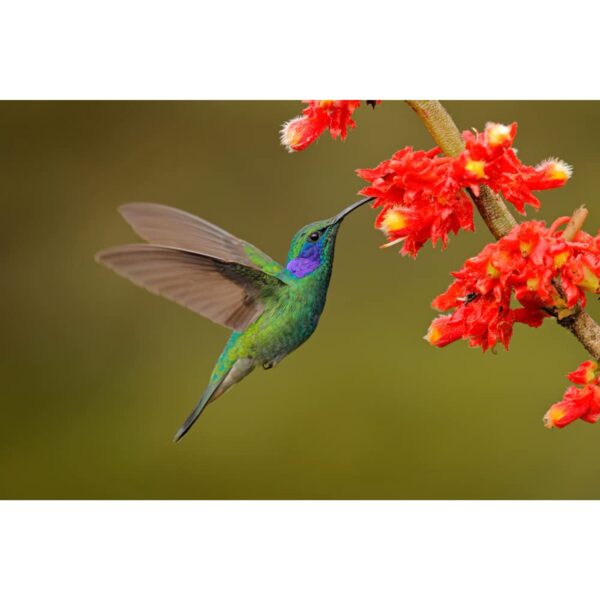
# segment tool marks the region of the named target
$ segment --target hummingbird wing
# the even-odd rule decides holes
[[[122,276],[154,293],[167,298],[217,323],[234,330],[242,331],[264,311],[264,300],[286,284],[279,279],[256,268],[187,250],[146,244],[133,244],[103,250],[96,255],[96,259]]]
[[[123,217],[141,238],[152,244],[182,249],[259,269],[272,275],[278,275],[284,269],[279,263],[251,244],[200,218],[178,209],[158,204],[148,203],[131,203],[120,206],[119,211]]]

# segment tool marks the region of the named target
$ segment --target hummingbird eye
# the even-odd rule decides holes
[[[321,232],[317,231],[310,234],[309,239],[314,242],[316,242],[320,237],[320,233]]]

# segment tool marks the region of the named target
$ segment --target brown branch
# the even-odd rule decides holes
[[[417,101],[407,100],[407,104],[414,110],[423,122],[439,148],[448,156],[458,156],[464,149],[464,144],[459,131],[452,118],[439,101]],[[468,192],[486,224],[496,239],[500,238],[509,233],[517,223],[500,196],[491,191],[487,186],[481,186],[478,198],[472,192]]]
[[[424,124],[438,146],[447,156],[458,156],[464,149],[464,144],[460,132],[452,118],[439,101],[418,101],[406,100],[407,104],[415,111]]]
[[[582,227],[589,213],[585,206],[581,206],[575,210],[568,224],[564,231],[563,235],[564,239],[568,241],[572,241],[578,232]]]
[[[600,361],[600,327],[590,315],[584,311],[580,311],[573,319],[565,319],[558,322],[575,336],[593,358]]]
[[[459,131],[452,118],[439,101],[430,101],[410,100],[406,103],[412,108],[423,122],[437,144],[443,152],[449,156],[458,156],[464,149],[464,144]],[[495,193],[485,186],[481,186],[479,197],[470,194],[475,205],[491,233],[498,239],[509,233],[517,223],[500,195]],[[600,325],[593,320],[591,316],[579,308],[575,313],[562,318],[556,316],[557,321],[561,326],[570,331],[596,360],[600,360]],[[582,207],[575,211],[564,233],[566,239],[572,239],[582,226],[588,212],[586,208]]]

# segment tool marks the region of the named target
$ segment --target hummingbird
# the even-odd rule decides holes
[[[286,262],[283,266],[253,245],[200,218],[173,207],[150,203],[128,203],[117,209],[137,235],[148,243],[132,244],[105,249],[96,255],[96,260],[129,280],[153,293],[167,298],[231,330],[231,334],[214,367],[207,386],[193,410],[175,435],[174,442],[179,441],[189,430],[207,406],[248,375],[258,366],[269,370],[308,339],[316,329],[325,304],[332,270],[335,245],[339,228],[346,215],[375,198],[365,197],[349,206],[332,218],[313,222],[300,229],[292,238]]]

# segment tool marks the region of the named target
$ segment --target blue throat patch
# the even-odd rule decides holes
[[[286,269],[296,277],[298,278],[302,278],[311,273],[319,267],[321,263],[321,256],[322,242],[323,238],[317,243],[306,243],[298,256],[287,263]]]

